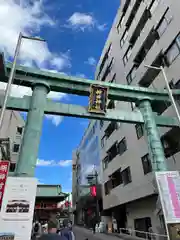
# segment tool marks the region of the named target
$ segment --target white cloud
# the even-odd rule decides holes
[[[85,74],[79,73],[78,74],[77,72],[76,77],[84,78],[87,78]]]
[[[44,26],[51,28],[55,26],[55,22],[48,15],[45,11],[45,5],[43,0],[36,0],[32,1],[22,0],[0,0],[0,31],[4,34],[1,34],[0,41],[0,50],[4,51],[6,58],[13,57],[18,38],[20,32],[26,36],[38,36],[40,29]],[[69,50],[65,53],[55,53],[51,52],[46,43],[42,43],[42,42],[23,39],[20,51],[19,60],[20,64],[30,67],[34,66],[34,65],[43,70],[49,67],[51,72],[57,72],[65,74],[62,70],[66,67],[70,67],[70,63]],[[25,95],[31,96],[32,92],[30,88],[23,87],[12,85],[11,96],[18,97],[22,97]],[[51,92],[48,94],[48,98],[59,100],[67,95],[61,93],[55,92]],[[52,120],[55,125],[58,125],[61,121],[63,117],[57,116],[48,116],[48,118]],[[0,89],[5,89],[6,85],[5,83],[0,83]]]
[[[11,93],[9,94],[13,97],[17,97],[22,98],[25,96],[30,96],[32,95],[32,91],[31,88],[25,87],[14,85],[12,85],[11,89]],[[59,100],[65,97],[67,97],[67,95],[63,93],[55,92],[51,91],[48,95],[47,97],[50,99]],[[5,83],[0,82],[0,92],[2,89],[2,94],[4,89],[5,90],[7,84]]]
[[[52,28],[55,24],[55,23],[45,12],[43,0],[36,0],[32,1],[22,0],[0,0],[0,32],[2,32],[0,40],[0,49],[4,51],[7,58],[14,55],[15,47],[17,43],[18,36],[20,32],[26,36],[38,36],[40,29],[44,26],[48,26]],[[33,64],[40,68],[46,68],[47,63],[53,68],[57,70],[62,70],[65,66],[69,66],[69,60],[67,54],[61,54],[53,53],[48,49],[47,44],[42,42],[23,39],[21,47],[20,55],[19,57],[23,65],[30,66]]]
[[[92,66],[95,66],[97,62],[95,58],[93,57],[89,57],[87,61],[84,63],[86,63]]]
[[[63,118],[63,116],[51,115],[45,115],[46,118],[52,120],[52,123],[56,126],[57,126],[62,122]]]
[[[16,85],[12,85],[11,92],[10,96],[15,97],[23,98],[25,96],[31,96],[32,94],[32,90],[30,88],[18,86]],[[63,93],[55,92],[51,91],[48,95],[47,97],[50,99],[57,100],[61,100],[63,98],[67,98],[67,95]],[[56,126],[57,126],[62,122],[63,118],[62,116],[54,115],[45,115],[46,118],[52,121],[52,123]],[[0,86],[0,94],[2,89],[2,95],[6,87],[6,83],[2,83],[1,81]]]
[[[52,160],[48,160],[38,159],[37,162],[37,166],[54,166],[67,167],[71,165],[72,164],[72,160],[63,160],[56,162],[58,161]]]
[[[98,22],[91,14],[76,12],[72,14],[68,20],[68,26],[75,29],[79,29],[83,31],[86,29],[91,29],[95,27],[100,31],[104,31],[105,29],[105,24],[102,25],[98,23]]]

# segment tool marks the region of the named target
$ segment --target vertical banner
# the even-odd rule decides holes
[[[8,173],[10,162],[8,161],[1,161],[0,164],[0,209],[1,211],[1,207],[4,193],[6,181]]]
[[[4,233],[9,233],[9,232],[13,233],[15,237],[14,240],[30,240],[31,236],[32,224],[34,212],[35,201],[37,189],[37,178],[19,177],[7,177],[6,187],[4,193],[0,215],[0,230],[1,234]]]
[[[95,113],[104,114],[106,113],[107,102],[108,96],[108,89],[107,87],[103,87],[98,85],[94,85],[92,84],[90,88],[89,105],[88,111],[91,113]]]
[[[166,224],[168,237],[169,240],[175,240],[179,239],[180,240],[180,175],[178,171],[171,171],[167,172],[156,172],[156,180],[159,192],[159,196],[161,201],[162,209],[163,211]]]

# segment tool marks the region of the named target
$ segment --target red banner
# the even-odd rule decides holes
[[[9,167],[10,163],[9,161],[0,161],[0,206],[1,206],[3,198],[5,187],[6,181],[8,174]]]

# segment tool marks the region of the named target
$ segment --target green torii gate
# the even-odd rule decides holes
[[[178,125],[176,118],[171,118],[159,116],[153,112],[151,104],[158,103],[163,101],[170,102],[168,94],[166,90],[156,91],[150,89],[138,87],[117,84],[95,81],[62,75],[57,73],[53,73],[25,67],[21,66],[17,66],[15,75],[14,84],[22,86],[31,87],[33,91],[32,97],[16,98],[10,97],[8,98],[7,109],[11,109],[21,111],[27,111],[28,113],[24,134],[20,151],[20,154],[15,173],[16,176],[34,176],[41,133],[42,125],[44,114],[50,114],[76,117],[111,121],[115,121],[129,123],[143,123],[146,131],[148,145],[152,163],[152,167],[154,171],[166,171],[167,169],[163,148],[160,139],[157,126],[173,127]],[[114,100],[128,102],[136,102],[141,112],[131,112],[116,110],[107,110],[106,114],[93,114],[88,112],[88,108],[76,105],[59,103],[47,99],[47,95],[50,90],[53,91],[79,95],[84,96],[89,96],[90,92],[90,86],[93,84],[97,84],[103,87],[108,87],[108,98]],[[7,82],[12,65],[8,63],[4,66],[1,66],[0,76],[1,82]],[[177,99],[180,94],[180,90],[173,90],[174,99]],[[0,104],[2,107],[3,97],[0,97]]]

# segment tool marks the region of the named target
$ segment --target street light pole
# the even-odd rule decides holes
[[[180,116],[175,100],[173,96],[172,90],[171,89],[169,85],[169,84],[165,70],[162,66],[160,67],[158,67],[146,65],[144,66],[150,69],[152,69],[161,70],[165,81],[166,86],[170,99],[175,111],[177,118],[179,122],[179,126],[180,124]]]
[[[97,194],[98,180],[98,174],[96,170],[95,171],[95,177],[96,191],[96,213],[97,223],[99,220],[99,203]]]
[[[12,66],[9,77],[5,92],[4,100],[3,101],[2,108],[0,112],[0,130],[1,130],[4,118],[6,108],[7,104],[8,97],[10,93],[12,83],[14,78],[16,65],[20,50],[21,44],[22,44],[22,40],[23,38],[26,39],[39,41],[43,41],[44,42],[45,40],[39,38],[35,38],[31,37],[23,36],[22,33],[20,33],[18,39],[18,40],[15,51],[14,58],[12,65]]]
[[[5,92],[4,100],[3,101],[2,108],[0,114],[0,129],[2,128],[2,124],[4,119],[5,112],[8,98],[11,88],[11,85],[14,77],[16,64],[17,60],[20,50],[20,48],[22,40],[22,35],[20,32],[18,39],[18,40],[15,51],[14,58],[11,70],[8,81]]]

